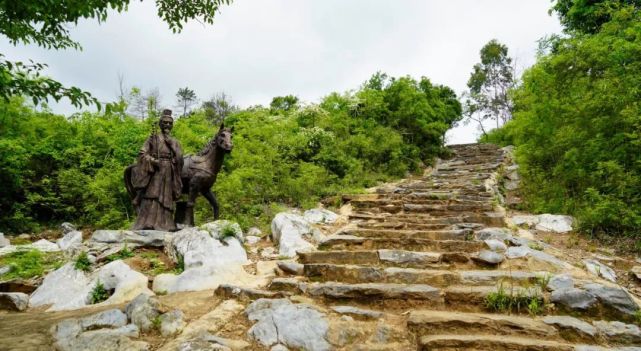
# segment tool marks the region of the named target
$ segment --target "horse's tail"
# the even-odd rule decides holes
[[[132,171],[135,166],[136,165],[130,165],[125,169],[124,174],[124,181],[126,189],[129,195],[132,199],[136,196],[136,192],[133,185],[131,180],[132,178]]]

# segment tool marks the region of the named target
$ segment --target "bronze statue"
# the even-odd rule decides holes
[[[181,177],[181,171],[183,167],[182,149],[178,141],[170,136],[170,132],[173,126],[173,119],[171,115],[171,110],[164,110],[159,121],[160,133],[153,133],[145,142],[139,153],[137,164],[129,166],[125,171],[125,185],[138,215],[132,229],[149,229],[171,231],[177,230],[173,215],[175,201],[179,199],[183,185]]]
[[[194,226],[193,208],[197,197],[200,193],[206,198],[212,207],[215,219],[219,219],[219,207],[215,195],[211,189],[216,180],[218,174],[221,169],[225,155],[232,151],[232,136],[233,130],[229,128],[225,128],[223,123],[214,138],[208,142],[204,149],[195,155],[189,155],[184,158],[184,165],[181,174],[184,194],[188,194],[188,201],[184,204],[180,203],[176,213],[176,222],[190,226]]]

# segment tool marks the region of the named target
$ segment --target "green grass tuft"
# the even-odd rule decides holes
[[[91,269],[91,263],[88,258],[88,256],[86,252],[82,252],[78,257],[75,262],[74,267],[78,270],[89,272]]]
[[[0,258],[0,265],[6,265],[11,267],[10,271],[1,276],[2,280],[8,280],[17,278],[28,279],[41,276],[51,269],[56,269],[63,265],[64,259],[63,255],[60,253],[44,253],[36,249],[27,251],[23,250],[17,251],[6,255]]]
[[[90,297],[90,303],[92,304],[96,304],[104,301],[108,299],[110,296],[109,292],[105,289],[103,284],[99,281],[98,281],[95,287],[92,289]]]

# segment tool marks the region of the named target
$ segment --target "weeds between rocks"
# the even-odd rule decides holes
[[[88,258],[88,256],[86,252],[82,252],[78,257],[75,262],[74,266],[77,270],[81,270],[82,271],[87,272],[91,270],[91,263]]]
[[[501,284],[496,292],[489,293],[485,298],[485,307],[494,312],[507,313],[521,313],[522,311],[526,311],[532,315],[541,314],[544,310],[545,304],[543,296],[536,290],[525,292],[520,289],[515,292],[512,287],[509,292],[505,290]]]
[[[98,281],[96,285],[92,290],[90,296],[90,303],[92,304],[96,304],[102,302],[106,300],[110,297],[110,292],[105,289],[103,284],[99,281]]]
[[[8,280],[16,278],[28,279],[43,276],[48,270],[56,269],[62,266],[64,262],[64,255],[59,252],[53,252],[45,253],[34,249],[35,250],[21,251],[17,251],[6,255],[0,258],[0,266],[10,266],[11,270],[0,277],[4,280]]]

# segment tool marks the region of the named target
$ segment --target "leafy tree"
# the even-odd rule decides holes
[[[497,128],[512,118],[513,105],[508,92],[515,86],[514,75],[514,69],[512,61],[508,54],[508,48],[496,40],[491,40],[480,51],[481,62],[475,65],[467,84],[469,90],[464,96],[464,104],[466,123],[477,122],[483,135],[487,134],[483,123],[488,120],[495,120]]]
[[[278,96],[273,98],[270,104],[272,111],[282,111],[287,112],[299,108],[299,100],[297,96],[291,95],[287,95],[285,96]]]
[[[207,118],[212,124],[217,125],[224,121],[226,117],[238,110],[238,107],[234,105],[231,99],[228,95],[223,92],[216,94],[208,100],[202,103],[202,107]]]
[[[599,31],[602,25],[610,20],[614,12],[626,6],[633,6],[638,9],[641,8],[641,0],[557,0],[549,12],[556,12],[562,24],[567,31],[593,34]]]
[[[187,87],[179,89],[176,95],[177,99],[177,104],[183,108],[183,112],[182,116],[186,115],[189,108],[196,103],[197,96],[196,96],[195,92]]]
[[[50,49],[81,49],[80,44],[72,39],[68,28],[70,24],[77,24],[79,19],[94,18],[100,22],[105,21],[110,10],[125,12],[131,0],[88,0],[84,1],[68,0],[49,1],[27,0],[14,1],[4,0],[0,3],[0,33],[6,37],[11,44],[33,44]],[[61,83],[41,75],[46,64],[13,62],[4,59],[0,53],[0,95],[7,102],[11,96],[28,95],[35,104],[51,98],[57,101],[63,98],[69,99],[73,105],[78,107],[92,103],[99,105],[98,101],[87,92],[75,87],[64,87]],[[167,23],[173,32],[179,32],[187,21],[195,19],[201,22],[212,24],[215,17],[221,6],[230,4],[233,0],[192,0],[187,4],[181,0],[156,0],[158,16]]]

